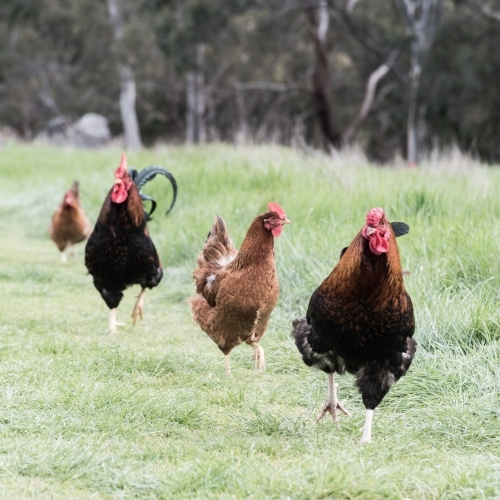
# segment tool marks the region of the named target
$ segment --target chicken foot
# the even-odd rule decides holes
[[[137,297],[137,300],[132,313],[133,323],[135,326],[136,322],[138,315],[142,321],[143,317],[144,297],[144,295],[146,290],[147,289],[143,288],[140,293]]]
[[[338,409],[345,414],[351,418],[351,414],[343,406],[337,399],[337,390],[338,384],[334,383],[334,377],[333,373],[328,373],[328,389],[327,398],[323,409],[316,419],[316,423],[320,421],[323,418],[327,411],[331,414],[334,422],[337,427],[340,427],[338,420],[338,414],[337,409]]]
[[[253,358],[255,363],[255,367],[258,371],[260,373],[264,371],[265,369],[265,360],[264,349],[256,342],[250,342],[252,343],[248,344],[254,348],[254,353]]]
[[[120,326],[124,326],[124,323],[117,322],[116,315],[117,308],[113,308],[110,312],[110,317],[109,328],[112,334],[116,334],[117,332],[117,327]]]

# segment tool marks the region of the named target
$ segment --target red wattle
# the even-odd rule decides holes
[[[383,237],[379,235],[378,231],[370,236],[369,244],[371,252],[377,255],[381,255],[382,253],[386,253],[389,249],[389,242]]]
[[[112,194],[111,197],[113,202],[116,203],[123,203],[127,198],[128,194],[127,189],[126,189],[124,184],[115,184],[113,188]]]
[[[283,225],[279,225],[279,226],[274,227],[271,232],[272,232],[273,237],[279,237],[281,234],[283,229]]]

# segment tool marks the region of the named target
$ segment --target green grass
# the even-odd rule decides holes
[[[273,147],[236,148],[221,145],[198,148],[162,148],[129,155],[130,165],[164,164],[179,181],[179,202],[169,217],[163,217],[171,196],[166,180],[160,177],[145,188],[160,204],[150,228],[166,272],[159,287],[147,293],[144,321],[132,328],[129,317],[137,289],[127,290],[118,315],[128,323],[116,337],[107,334],[108,312],[83,264],[83,246],[78,246],[76,258],[64,266],[46,232],[51,214],[74,178],[80,179],[84,207],[94,223],[119,161],[119,150],[88,152],[10,145],[0,150],[0,475],[0,497],[50,499],[87,498],[235,499],[239,498],[442,499],[500,498],[500,328],[499,301],[500,171],[471,164],[456,168],[444,162],[414,170],[370,167],[354,155],[333,158]],[[350,375],[338,378],[341,398],[354,417],[342,417],[339,431],[327,417],[316,426],[313,422],[326,397],[326,376],[304,366],[290,336],[291,320],[305,313],[310,294],[332,268],[340,252],[361,228],[368,208],[385,206],[390,219],[407,221],[412,231],[398,242],[404,267],[412,272],[405,282],[415,305],[419,350],[410,372],[390,392],[376,411],[372,444],[357,445],[365,411]],[[194,290],[190,272],[215,214],[223,215],[238,247],[253,217],[264,210],[269,201],[279,201],[292,221],[275,245],[282,294],[262,344],[266,351],[267,371],[260,375],[253,371],[250,348],[242,346],[232,352],[233,379],[225,376],[221,353],[191,319],[186,298]]]

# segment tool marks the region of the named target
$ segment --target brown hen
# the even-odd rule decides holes
[[[255,367],[262,372],[265,368],[264,350],[259,344],[279,296],[279,286],[274,255],[274,238],[280,236],[284,224],[290,223],[281,207],[276,203],[270,203],[268,207],[269,211],[256,217],[250,226],[238,252],[231,241],[224,221],[221,217],[217,217],[197,261],[199,267],[193,271],[197,292],[190,299],[193,318],[217,345],[224,355],[226,373],[231,374],[229,354],[234,347],[245,342],[254,348]]]
[[[54,241],[61,253],[61,260],[64,264],[67,260],[65,251],[67,248],[70,252],[70,256],[74,256],[74,244],[81,242],[88,238],[91,232],[91,226],[80,204],[79,187],[78,181],[74,181],[71,188],[65,194],[62,202],[53,215],[49,230],[50,237]]]

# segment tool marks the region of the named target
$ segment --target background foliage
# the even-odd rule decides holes
[[[316,146],[321,144],[310,87],[314,53],[304,11],[304,1],[252,0],[122,0],[125,23],[124,45],[116,52],[104,0],[0,0],[0,123],[13,127],[28,140],[41,132],[52,117],[64,116],[71,122],[87,111],[100,112],[108,118],[115,134],[122,131],[118,103],[119,83],[114,62],[124,51],[135,75],[138,91],[137,107],[143,140],[150,144],[159,141],[183,141],[185,133],[186,72],[197,67],[197,51],[201,45],[204,49],[203,72],[207,86],[207,105],[206,116],[209,140],[234,141],[238,134],[239,119],[235,84],[262,82],[283,84],[281,90],[248,86],[244,92],[244,105],[252,140],[259,142],[275,141],[287,144],[305,141]],[[424,64],[419,100],[420,142],[425,150],[455,142],[464,150],[490,162],[500,161],[498,87],[500,76],[500,57],[496,48],[500,43],[500,23],[482,14],[475,1],[447,0],[436,42]],[[382,162],[404,153],[408,90],[401,78],[409,68],[411,38],[405,30],[394,0],[358,0],[347,25],[340,12],[346,2],[330,0],[330,76],[334,99],[334,117],[339,130],[346,130],[360,109],[368,76],[384,61],[381,55],[396,52],[401,73],[389,72],[378,85],[385,97],[376,104],[357,137],[370,158]],[[500,3],[495,0],[488,4],[498,8]]]

